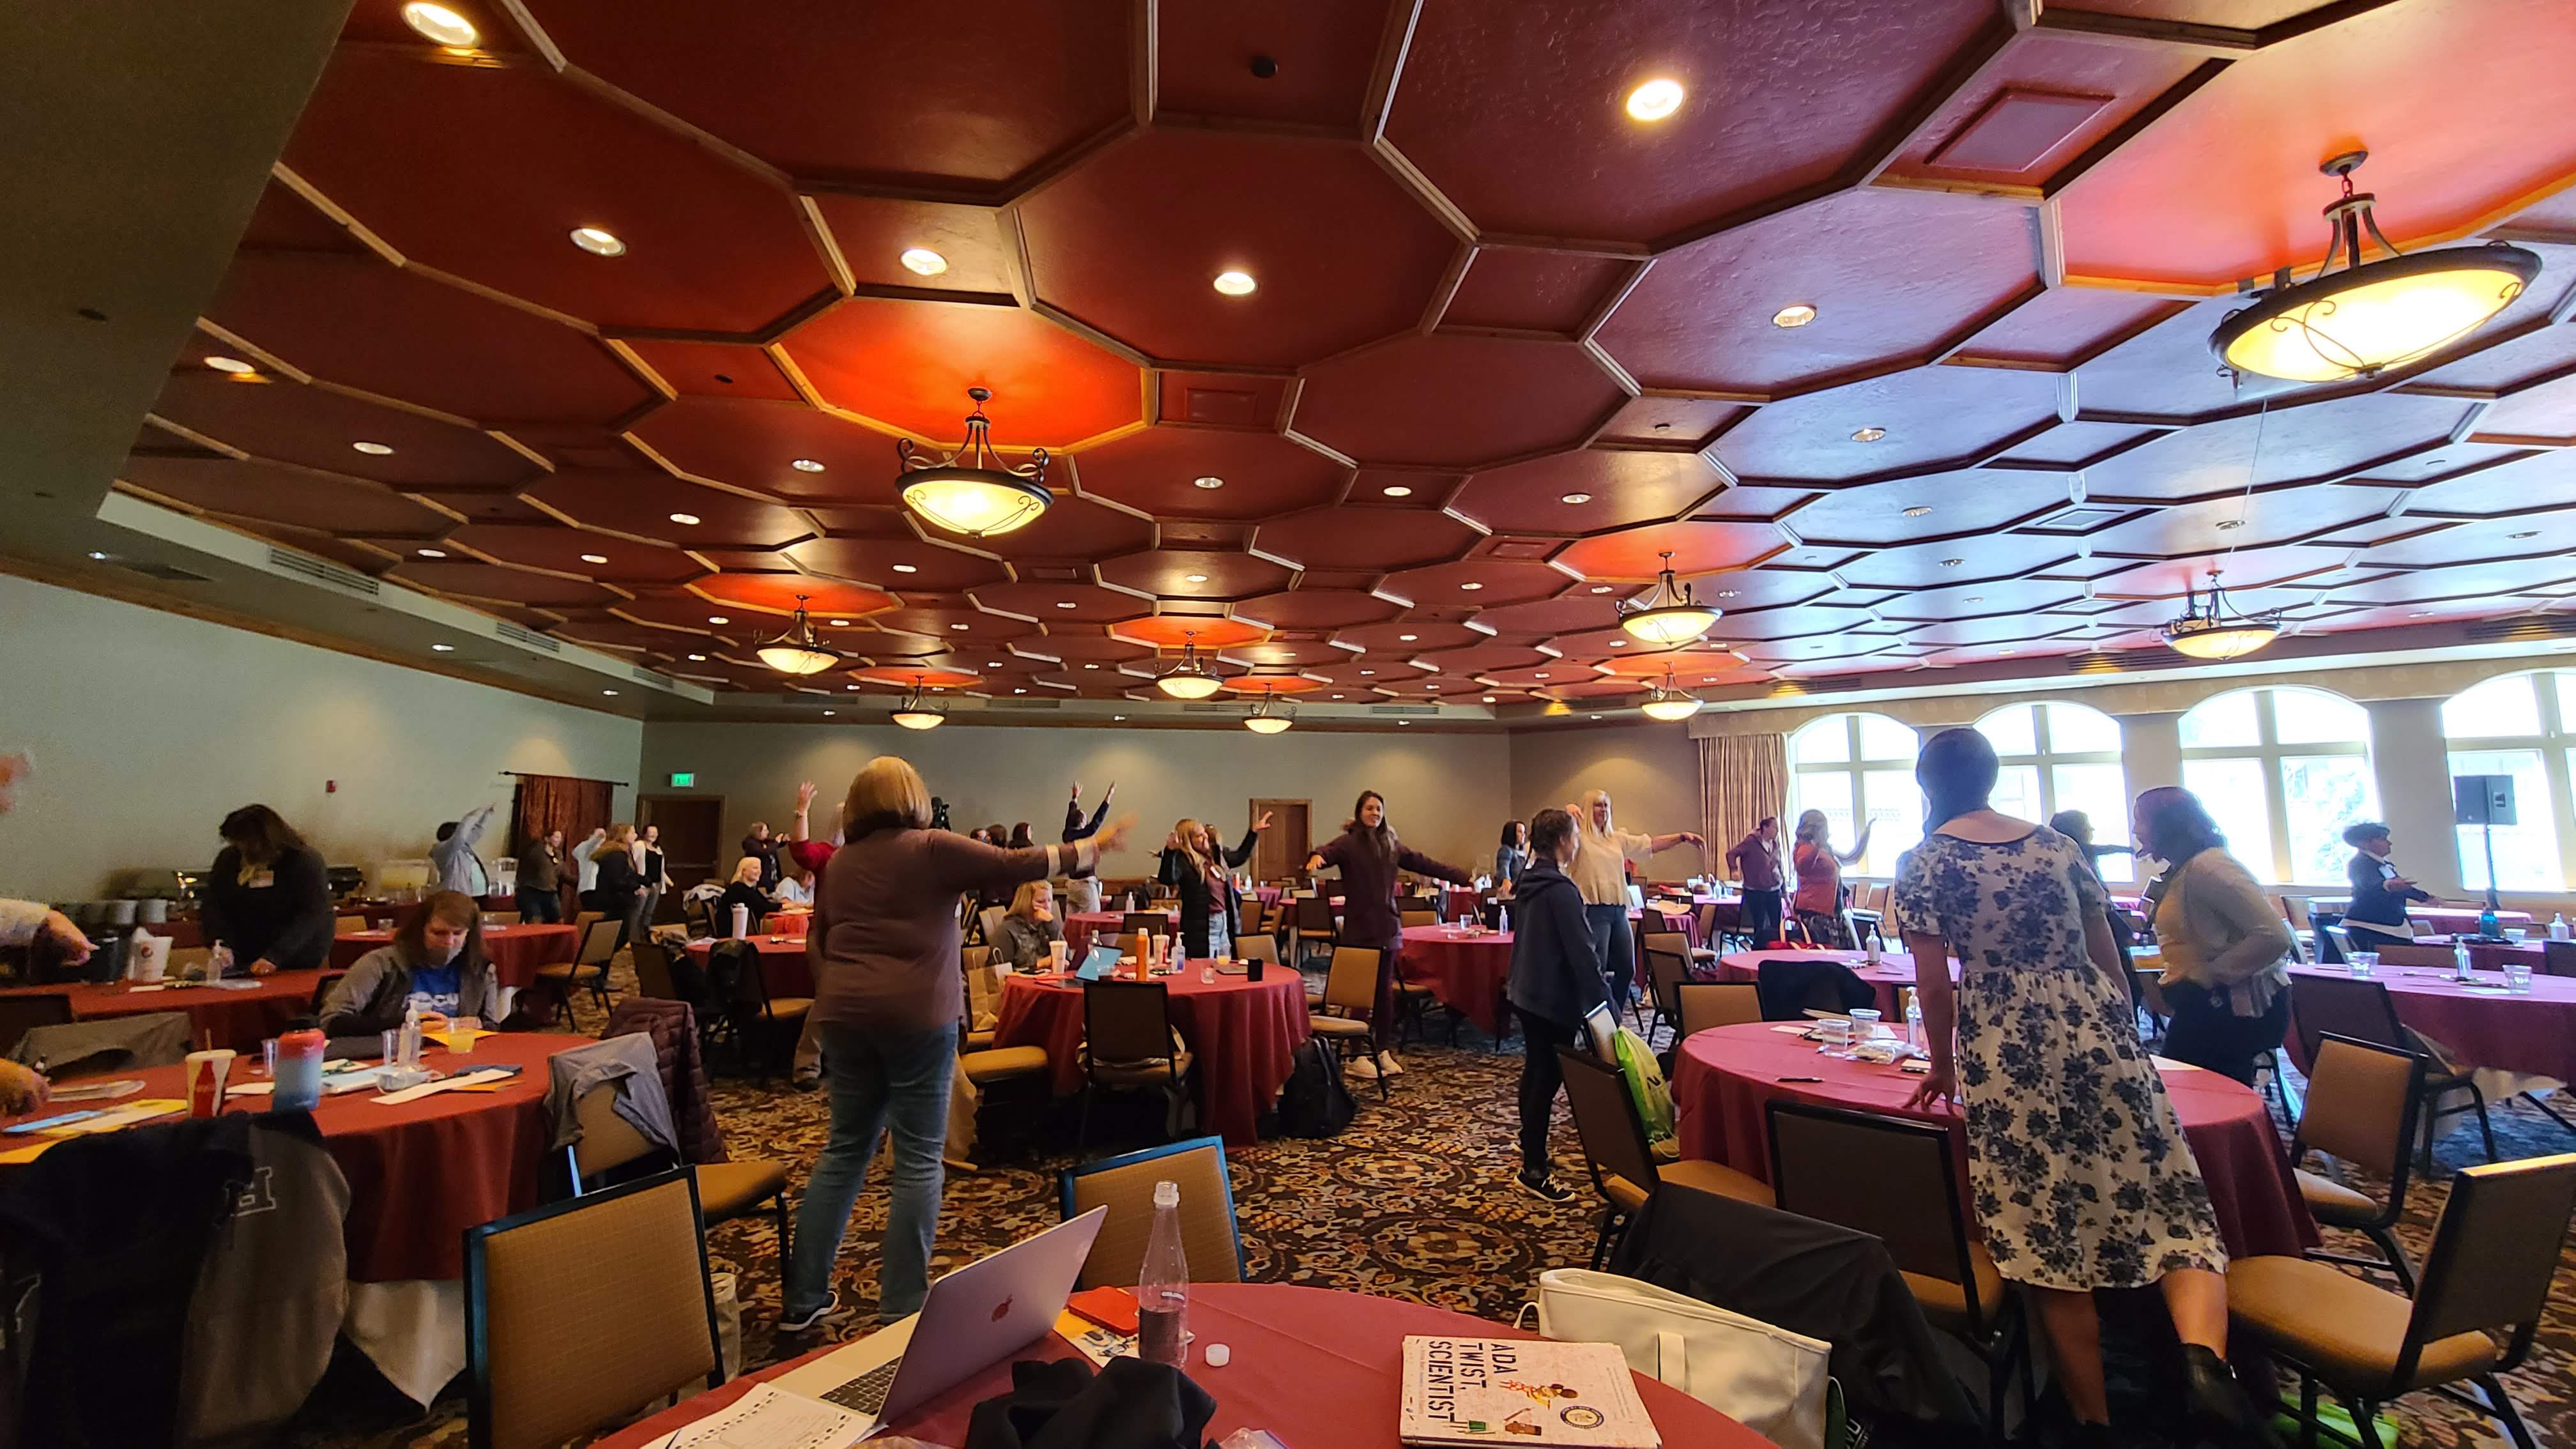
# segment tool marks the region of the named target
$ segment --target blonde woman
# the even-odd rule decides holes
[[[1610,795],[1605,790],[1588,791],[1580,804],[1565,807],[1578,825],[1576,851],[1569,873],[1584,902],[1584,920],[1607,980],[1615,1009],[1624,1013],[1635,988],[1635,955],[1628,917],[1626,866],[1685,843],[1698,847],[1704,844],[1702,836],[1689,831],[1652,836],[1615,828]]]
[[[1053,946],[1065,940],[1056,912],[1053,886],[1046,880],[1031,880],[1019,885],[992,945],[996,961],[1017,970],[1026,970],[1050,960]]]
[[[780,1331],[803,1332],[840,1318],[832,1271],[880,1132],[890,1127],[894,1150],[890,1203],[880,1257],[879,1320],[892,1324],[920,1309],[938,1220],[958,1023],[965,1012],[957,900],[965,891],[1003,891],[1056,874],[1089,875],[1101,855],[1122,849],[1132,816],[1076,844],[1005,849],[932,827],[931,795],[909,763],[891,756],[873,759],[852,779],[843,808],[845,843],[826,867],[808,936],[830,1108],[830,1132],[801,1199],[781,1309]]]
[[[774,909],[774,901],[759,885],[763,870],[763,862],[755,856],[745,855],[738,859],[733,877],[712,907],[717,935],[732,936],[733,907],[740,906],[746,910],[744,936],[758,932],[763,918]]]
[[[596,885],[585,904],[621,922],[620,949],[641,934],[640,913],[645,881],[635,867],[632,850],[635,832],[631,824],[620,823],[611,827],[601,844],[591,854],[597,869]]]
[[[1180,903],[1180,940],[1191,959],[1229,959],[1240,914],[1240,896],[1231,871],[1252,857],[1260,834],[1272,821],[1266,811],[1235,849],[1222,851],[1211,829],[1192,817],[1178,820],[1166,842],[1159,862],[1158,881],[1173,890]]]
[[[1813,944],[1847,949],[1857,945],[1846,931],[1842,914],[1841,868],[1858,863],[1866,853],[1875,821],[1863,822],[1855,845],[1848,852],[1838,852],[1831,846],[1829,821],[1822,810],[1811,809],[1800,814],[1791,860],[1796,882],[1793,903],[1799,919]]]

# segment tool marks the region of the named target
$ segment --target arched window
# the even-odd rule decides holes
[[[2560,890],[2566,885],[2561,862],[2572,853],[2570,770],[2576,766],[2576,671],[2544,671],[2493,678],[2450,698],[2440,709],[2450,775],[2505,775],[2513,778],[2517,824],[2492,828],[2496,884],[2501,889]],[[2479,825],[2455,826],[2461,882],[2481,891],[2488,885],[2486,833]]]
[[[2006,706],[1979,719],[1975,727],[1994,747],[2002,764],[1992,806],[2003,813],[2043,822],[2061,810],[2081,810],[2092,820],[2097,843],[2118,844],[2128,839],[2129,801],[2123,766],[2121,726],[2110,716],[2083,704],[2049,702]],[[2133,856],[2122,854],[2101,857],[2096,864],[2105,881],[2126,882],[2135,879]]]
[[[1861,820],[1874,822],[1868,852],[1854,869],[1865,876],[1892,876],[1897,856],[1920,842],[1924,805],[1912,773],[1919,746],[1915,731],[1897,720],[1871,712],[1822,717],[1797,730],[1788,741],[1790,776],[1788,837],[1798,816],[1809,808],[1823,811],[1830,823],[1832,843],[1845,851],[1856,841]]]
[[[2306,688],[2256,688],[2214,696],[2185,713],[2179,721],[2183,782],[2218,821],[2232,852],[2260,877],[2277,882],[2319,886],[2343,882],[2349,850],[2340,839],[2345,826],[2379,814],[2366,710],[2338,695]]]

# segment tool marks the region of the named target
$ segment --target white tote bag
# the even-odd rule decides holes
[[[1549,1270],[1541,1273],[1536,1304],[1539,1333],[1555,1341],[1616,1343],[1631,1366],[1747,1425],[1786,1449],[1823,1449],[1830,1345],[1632,1278],[1583,1270]]]

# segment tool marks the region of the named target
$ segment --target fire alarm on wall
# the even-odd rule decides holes
[[[336,793],[336,780],[326,780],[325,790],[327,794]]]

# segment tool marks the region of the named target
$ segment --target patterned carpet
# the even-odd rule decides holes
[[[1507,1321],[1546,1267],[1583,1265],[1598,1217],[1562,1101],[1553,1142],[1562,1181],[1583,1190],[1575,1202],[1553,1207],[1513,1188],[1517,1051],[1498,1056],[1474,1045],[1409,1047],[1389,1105],[1379,1105],[1374,1085],[1359,1082],[1361,1113],[1335,1141],[1270,1140],[1227,1155],[1250,1279],[1393,1295]],[[984,1130],[1001,1148],[984,1154],[976,1173],[949,1173],[933,1276],[1058,1220],[1055,1170],[1071,1162],[1072,1122],[1060,1112],[987,1102]],[[443,1400],[424,1415],[344,1347],[339,1361],[284,1442],[321,1449],[461,1449],[466,1440],[461,1396]],[[2541,1446],[2576,1448],[2576,1251],[2563,1256],[2549,1318],[2532,1359],[2507,1382]],[[724,1080],[716,1090],[732,1154],[792,1161],[798,1186],[827,1132],[824,1097]],[[761,1218],[712,1229],[711,1257],[740,1276],[746,1364],[769,1363],[778,1296],[774,1230]],[[2416,1396],[2393,1413],[2407,1445],[2468,1446],[2502,1442],[2493,1424],[2431,1396]],[[841,1257],[838,1283],[844,1302],[875,1303],[874,1243],[884,1224],[887,1196],[874,1184],[861,1199]],[[2566,1133],[2526,1106],[2499,1109],[2495,1126],[2507,1157],[2576,1148]],[[2402,1234],[2419,1263],[2446,1190],[2440,1181],[2413,1192]],[[1147,1145],[1154,1123],[1109,1118],[1095,1122],[1091,1156]],[[2437,1155],[2446,1172],[2479,1160],[2474,1128],[2451,1134]],[[2339,1244],[2330,1245],[2366,1254],[2362,1239]],[[1014,1140],[1040,1145],[1014,1154]]]

